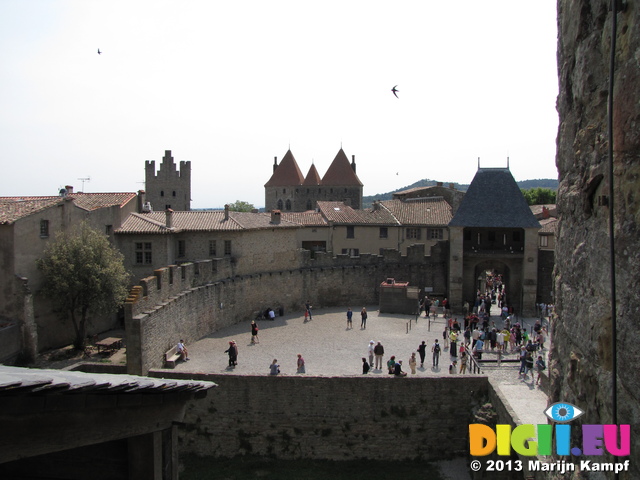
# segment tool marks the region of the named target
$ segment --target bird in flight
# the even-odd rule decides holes
[[[99,48],[97,51],[97,53],[100,55],[102,53]]]
[[[396,97],[397,98],[399,98],[397,94],[397,92],[400,90],[397,90],[397,86],[398,85],[394,86],[391,90]]]

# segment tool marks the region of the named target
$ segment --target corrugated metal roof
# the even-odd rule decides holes
[[[77,372],[73,371],[44,369],[32,369],[0,365],[0,396],[10,396],[53,393],[58,394],[88,393],[95,394],[127,394],[131,393],[162,394],[177,392],[196,392],[210,389],[217,386],[215,383],[206,381],[174,380],[128,375]]]

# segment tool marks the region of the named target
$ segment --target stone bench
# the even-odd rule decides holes
[[[181,357],[177,350],[177,346],[178,345],[174,346],[164,354],[164,359],[166,368],[175,368],[176,363]]]

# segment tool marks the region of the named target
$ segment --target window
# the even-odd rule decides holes
[[[163,189],[160,193],[160,196],[163,197],[164,197],[164,193]]]
[[[346,238],[351,238],[351,239],[355,238],[355,227],[353,226],[347,226],[346,229]]]
[[[290,211],[292,209],[292,205],[290,200],[288,198],[286,201],[285,207],[287,211]]]
[[[439,228],[432,228],[434,229],[430,229],[430,238],[433,239],[443,239],[444,235],[443,234],[443,229]]]
[[[47,220],[41,220],[40,223],[40,236],[41,238],[45,238],[49,237],[49,221]]]
[[[465,230],[464,233],[464,240],[470,242],[472,238],[472,232],[469,230]]]
[[[232,251],[231,246],[231,241],[229,240],[225,240],[224,243],[224,254],[228,256],[231,255]]]
[[[283,210],[283,203],[281,199],[277,201],[277,209],[279,210]]]
[[[540,241],[540,247],[548,247],[548,236],[544,235],[539,237]]]
[[[417,228],[407,228],[406,231],[406,238],[409,239],[414,239],[419,240],[421,237],[421,229]]]
[[[184,257],[186,252],[186,249],[185,240],[178,240],[178,257]]]
[[[112,231],[112,225],[106,225],[105,228],[105,234],[107,235],[111,235]]]
[[[306,206],[307,210],[311,210],[313,209],[313,205],[310,199],[309,199]]]
[[[488,241],[493,242],[495,242],[496,236],[496,235],[495,231],[489,231],[487,235],[488,235]]]
[[[359,255],[359,249],[355,248],[351,248],[347,249],[348,248],[343,248],[342,250],[342,254],[347,254],[352,257],[358,257]]]
[[[152,242],[135,242],[135,248],[136,264],[152,264]]]
[[[176,191],[173,191],[172,194],[173,197],[176,197]]]
[[[216,240],[210,240],[209,243],[209,256],[214,257],[216,256],[216,250],[217,244]]]
[[[388,238],[388,227],[380,227],[379,232],[379,238],[385,239]]]
[[[513,237],[512,237],[514,242],[519,242],[521,241],[520,232],[518,231],[513,231]]]

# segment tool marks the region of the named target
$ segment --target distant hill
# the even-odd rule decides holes
[[[410,189],[422,187],[435,186],[437,185],[438,181],[427,179],[423,179],[415,183],[390,192],[368,196],[363,196],[363,204],[362,208],[370,208],[375,200],[391,200],[394,193]],[[536,179],[532,180],[517,181],[517,183],[520,188],[526,190],[534,188],[548,188],[557,191],[558,187],[558,180],[554,179]],[[460,184],[453,182],[443,182],[443,185],[447,186],[451,183],[453,183],[455,189],[466,192],[469,186],[468,184]]]

